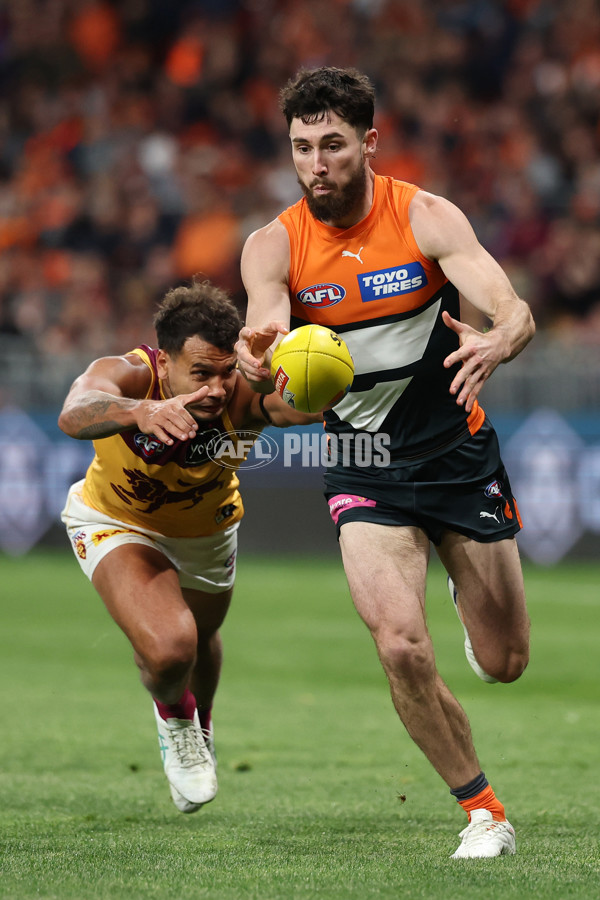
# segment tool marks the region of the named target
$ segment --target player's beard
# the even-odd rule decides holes
[[[311,187],[307,187],[298,177],[299,183],[304,193],[310,213],[318,220],[334,223],[343,221],[352,214],[355,209],[359,208],[365,196],[367,184],[366,170],[362,160],[346,185],[324,196],[315,196]],[[328,179],[322,179],[319,183],[329,185]]]

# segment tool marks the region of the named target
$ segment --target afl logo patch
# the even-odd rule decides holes
[[[332,283],[322,283],[313,285],[302,290],[296,294],[298,301],[307,307],[323,309],[335,305],[345,298],[346,292],[342,286]]]
[[[492,499],[495,498],[503,498],[502,489],[502,485],[496,479],[485,488],[484,492],[487,497]]]
[[[149,459],[163,452],[166,446],[159,440],[149,435],[142,433],[136,433],[134,437],[134,442],[136,446],[140,451],[143,458]]]

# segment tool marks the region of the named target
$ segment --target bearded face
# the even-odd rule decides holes
[[[369,188],[369,158],[374,155],[377,139],[376,129],[358,130],[331,110],[320,115],[304,119],[294,118],[289,126],[293,158],[299,183],[304,193],[310,212],[315,218],[335,227],[346,228],[361,220],[369,211],[371,199]]]
[[[333,223],[344,220],[351,216],[354,210],[360,207],[365,195],[367,181],[365,168],[361,159],[347,182],[339,187],[328,178],[316,178],[307,186],[298,176],[298,181],[306,198],[310,212],[315,218],[325,222]],[[315,193],[315,188],[324,187],[330,190],[326,193]]]

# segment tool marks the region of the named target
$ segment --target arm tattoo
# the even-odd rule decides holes
[[[82,427],[77,433],[77,437],[83,440],[87,439],[92,441],[96,438],[101,438],[111,436],[118,433],[124,429],[115,422],[108,422],[92,424],[86,427]]]
[[[111,436],[129,428],[131,426],[124,426],[114,419],[105,419],[104,416],[110,408],[125,409],[130,408],[132,402],[129,398],[108,396],[92,399],[75,413],[75,417],[79,425],[76,436],[82,440],[100,438]]]

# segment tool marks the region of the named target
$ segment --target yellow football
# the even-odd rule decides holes
[[[271,373],[276,390],[289,406],[303,412],[315,413],[331,407],[340,400],[350,388],[354,375],[354,365],[352,357],[344,341],[329,328],[314,324],[309,324],[293,330],[281,340],[274,350],[271,363]]]

